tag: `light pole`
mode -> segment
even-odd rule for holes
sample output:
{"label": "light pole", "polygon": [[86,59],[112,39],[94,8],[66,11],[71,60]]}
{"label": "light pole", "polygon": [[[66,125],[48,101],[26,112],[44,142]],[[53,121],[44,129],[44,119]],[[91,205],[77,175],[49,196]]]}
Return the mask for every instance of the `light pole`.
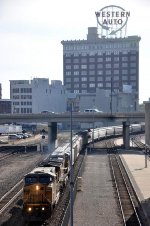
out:
{"label": "light pole", "polygon": [[110,107],[110,111],[112,115],[112,94],[113,90],[112,83],[112,75],[111,77],[111,94]]}
{"label": "light pole", "polygon": [[72,121],[73,123],[72,116],[73,106],[73,102],[76,98],[76,95],[72,93],[70,93],[68,97],[68,98],[70,102],[70,226],[73,226],[73,212],[74,196],[74,188],[73,173],[73,167],[72,160],[73,160],[72,141],[73,134],[72,133]]}
{"label": "light pole", "polygon": [[73,226],[73,212],[74,196],[73,191],[74,187],[73,176],[73,169],[72,160],[73,156],[72,149],[72,113],[73,103],[71,100],[70,107],[70,147],[71,151],[70,156],[70,226]]}

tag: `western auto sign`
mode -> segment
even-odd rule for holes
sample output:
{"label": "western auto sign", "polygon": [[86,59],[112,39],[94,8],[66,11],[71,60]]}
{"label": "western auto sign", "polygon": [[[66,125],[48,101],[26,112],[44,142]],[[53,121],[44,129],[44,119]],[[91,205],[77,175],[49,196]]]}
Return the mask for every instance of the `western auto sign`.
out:
{"label": "western auto sign", "polygon": [[97,20],[97,22],[102,28],[103,29],[107,31],[109,35],[113,35],[115,34],[119,31],[123,29],[123,27],[127,24],[129,16],[130,16],[130,11],[126,11],[126,10],[119,6],[114,5],[111,5],[104,7],[95,13]]}

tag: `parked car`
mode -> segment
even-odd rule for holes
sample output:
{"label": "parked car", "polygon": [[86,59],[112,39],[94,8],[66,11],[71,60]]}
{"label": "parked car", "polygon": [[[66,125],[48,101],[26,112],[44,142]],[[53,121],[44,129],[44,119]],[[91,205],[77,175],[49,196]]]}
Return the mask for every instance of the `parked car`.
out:
{"label": "parked car", "polygon": [[85,109],[84,112],[93,112],[102,113],[102,111],[99,111],[99,110],[95,108],[96,109]]}
{"label": "parked car", "polygon": [[9,140],[14,140],[21,139],[19,138],[21,137],[16,134],[9,134],[8,137]]}

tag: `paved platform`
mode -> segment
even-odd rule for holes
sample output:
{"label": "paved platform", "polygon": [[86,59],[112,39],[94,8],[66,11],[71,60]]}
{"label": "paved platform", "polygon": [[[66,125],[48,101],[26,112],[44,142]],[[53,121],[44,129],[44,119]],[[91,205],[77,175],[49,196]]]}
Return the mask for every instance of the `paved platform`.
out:
{"label": "paved platform", "polygon": [[[95,181],[100,177],[100,172],[103,172],[104,175],[108,169],[106,167],[105,171],[100,168],[103,167],[94,161],[103,161],[97,156],[93,156],[93,159],[90,155],[87,160],[85,171],[83,174],[83,192],[77,193],[77,195],[74,206],[74,226],[87,226],[114,225],[118,225],[118,218],[112,220],[115,221],[116,219],[116,224],[113,224],[108,221],[108,222],[104,224],[102,214],[97,212],[97,208],[100,208],[102,201],[100,198],[102,196],[100,188],[102,183],[106,183],[105,181],[99,182]],[[150,226],[150,161],[145,159],[145,154],[139,151],[132,150],[128,150],[124,151],[120,150],[120,155],[129,175],[134,188],[135,188],[138,198],[141,203],[146,216],[147,216],[149,224]],[[111,213],[111,216],[114,216],[115,213]],[[105,199],[106,203],[107,206],[107,199]],[[94,169],[90,170],[95,166]],[[90,207],[88,206],[90,202]],[[98,202],[100,203],[98,206]],[[109,197],[110,199],[110,194]]]}
{"label": "paved platform", "polygon": [[150,162],[148,158],[145,158],[145,154],[138,151],[132,150],[121,152],[120,150],[121,157],[127,170],[133,185],[135,189],[139,199],[143,207],[143,209],[148,218],[149,224],[150,226]]}

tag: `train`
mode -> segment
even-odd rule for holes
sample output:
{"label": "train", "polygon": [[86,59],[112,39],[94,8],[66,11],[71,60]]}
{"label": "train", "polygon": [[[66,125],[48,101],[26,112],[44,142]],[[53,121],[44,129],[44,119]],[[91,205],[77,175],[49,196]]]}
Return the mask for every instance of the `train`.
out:
{"label": "train", "polygon": [[[50,217],[53,210],[57,204],[60,198],[61,194],[67,183],[70,173],[70,142],[68,141],[64,146],[56,148],[50,155],[48,158],[43,161],[35,168],[29,173],[24,176],[23,201],[23,216],[26,221],[42,221]],[[91,143],[93,140],[96,141],[114,136],[121,136],[123,130],[122,126],[115,126],[109,127],[98,128],[91,130],[80,131],[75,134],[72,139],[72,164],[74,164],[77,159],[79,154],[80,154],[81,150],[85,149],[86,145]],[[130,126],[130,133],[140,133],[144,132],[145,124],[134,124]]]}

